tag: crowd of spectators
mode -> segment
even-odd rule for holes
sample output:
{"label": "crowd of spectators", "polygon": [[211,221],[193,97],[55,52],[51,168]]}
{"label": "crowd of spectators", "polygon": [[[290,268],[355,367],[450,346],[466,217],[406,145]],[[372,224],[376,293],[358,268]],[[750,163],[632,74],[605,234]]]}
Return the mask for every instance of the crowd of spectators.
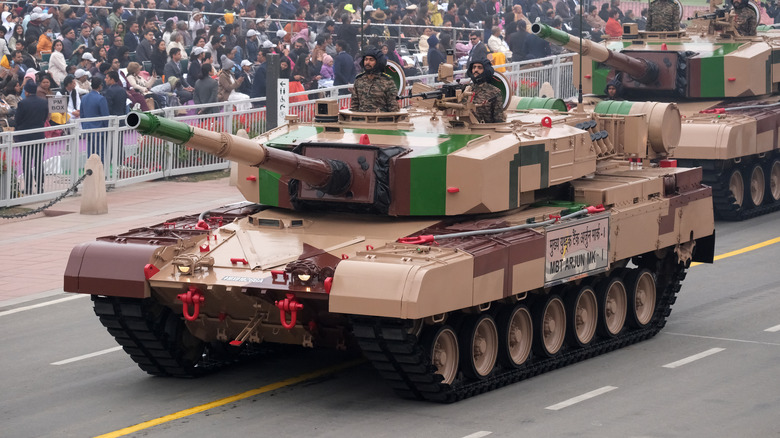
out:
{"label": "crowd of spectators", "polygon": [[[248,100],[266,95],[267,58],[272,52],[281,56],[279,76],[290,80],[290,92],[352,84],[359,70],[360,45],[377,47],[406,70],[407,75],[434,73],[451,52],[462,66],[475,57],[491,59],[494,65],[539,58],[555,53],[556,49],[529,32],[532,23],[538,21],[569,31],[576,27],[578,10],[573,0],[517,0],[505,10],[495,0],[453,0],[443,5],[431,0],[354,0],[350,2],[325,0],[117,0],[108,5],[107,0],[50,0],[46,3],[24,2],[3,4],[0,31],[0,116],[13,125],[18,103],[26,96],[27,82],[35,83],[37,96],[68,95],[68,113],[50,115],[45,122],[53,126],[77,118],[125,114],[131,107],[146,110],[156,107],[229,102],[239,109],[249,108]],[[613,0],[607,14],[590,12],[585,18],[595,40],[610,30],[610,20],[626,18],[619,9],[619,0]],[[200,108],[200,113],[220,112],[220,107]]]}

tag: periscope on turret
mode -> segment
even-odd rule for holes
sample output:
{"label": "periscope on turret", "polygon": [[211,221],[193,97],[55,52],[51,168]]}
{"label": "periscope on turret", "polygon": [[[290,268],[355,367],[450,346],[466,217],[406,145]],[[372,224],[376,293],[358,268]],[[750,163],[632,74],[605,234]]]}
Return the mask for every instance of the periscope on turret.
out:
{"label": "periscope on turret", "polygon": [[530,370],[550,370],[651,337],[663,327],[687,267],[692,261],[712,262],[714,242],[711,190],[701,184],[701,170],[676,167],[669,157],[679,139],[680,118],[675,104],[654,102],[610,102],[594,111],[570,111],[560,99],[510,97],[507,84],[497,78],[507,122],[478,123],[461,87],[449,86],[440,94],[418,83],[411,107],[388,113],[339,110],[336,100],[318,100],[313,124],[294,120],[251,139],[209,131],[145,113],[129,113],[127,124],[144,134],[238,162],[238,187],[250,203],[213,209],[85,243],[73,250],[65,274],[65,291],[92,295],[96,314],[139,367],[153,375],[191,377],[232,360],[249,346],[272,343],[361,350],[400,396],[443,402],[459,400],[528,377]]}

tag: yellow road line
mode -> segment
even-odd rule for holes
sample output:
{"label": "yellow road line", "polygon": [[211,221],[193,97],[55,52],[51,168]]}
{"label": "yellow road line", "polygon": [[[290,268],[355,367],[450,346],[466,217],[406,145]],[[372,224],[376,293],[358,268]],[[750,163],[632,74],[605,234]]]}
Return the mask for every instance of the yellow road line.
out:
{"label": "yellow road line", "polygon": [[350,368],[365,362],[364,358],[351,361],[315,371],[277,382],[258,388],[237,394],[208,403],[154,419],[96,437],[97,438],[111,438],[120,437],[171,421],[179,419],[251,397],[285,387]]}
{"label": "yellow road line", "polygon": [[[743,248],[720,255],[714,257],[714,261],[722,260],[726,258],[745,253],[768,246],[778,243],[780,243],[780,237],[772,239],[756,244]],[[695,262],[690,265],[693,266],[699,265],[702,263]]]}

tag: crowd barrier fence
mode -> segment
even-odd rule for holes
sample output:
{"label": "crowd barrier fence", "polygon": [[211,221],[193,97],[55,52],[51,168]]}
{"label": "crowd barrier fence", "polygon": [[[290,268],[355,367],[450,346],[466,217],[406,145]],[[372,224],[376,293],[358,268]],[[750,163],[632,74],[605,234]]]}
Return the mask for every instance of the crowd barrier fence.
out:
{"label": "crowd barrier fence", "polygon": [[[229,168],[229,162],[212,155],[190,148],[140,134],[125,125],[124,117],[111,116],[95,119],[76,119],[64,125],[15,132],[7,131],[0,133],[0,208],[52,200],[67,190],[85,171],[86,159],[94,152],[103,159],[106,187],[119,187],[144,181]],[[225,102],[207,105],[171,107],[152,111],[167,118],[210,130],[237,133],[239,129],[245,129],[251,138],[266,131],[266,118],[265,97],[242,102]],[[506,64],[504,73],[511,85],[513,94],[524,96],[537,96],[541,85],[546,82],[552,85],[555,98],[570,98],[576,94],[576,89],[572,83],[572,64],[569,55],[560,55],[528,62]],[[339,90],[349,89],[350,85],[289,94],[292,102],[302,95],[306,100],[290,103],[289,114],[297,116],[301,122],[312,122],[315,110],[315,98],[338,98],[340,108],[349,108],[351,95],[339,95]],[[436,75],[407,77],[407,91],[415,81],[437,86]],[[45,139],[19,142],[19,135],[44,133]],[[105,122],[105,127],[83,130],[81,122]],[[457,71],[455,77],[464,77],[464,71]]]}

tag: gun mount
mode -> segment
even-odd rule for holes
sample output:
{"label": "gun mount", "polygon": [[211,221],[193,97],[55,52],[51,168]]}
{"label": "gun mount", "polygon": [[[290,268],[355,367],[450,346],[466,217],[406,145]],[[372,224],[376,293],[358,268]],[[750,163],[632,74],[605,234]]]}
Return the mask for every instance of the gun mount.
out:
{"label": "gun mount", "polygon": [[163,118],[148,113],[130,112],[126,118],[127,125],[138,130],[140,133],[154,136],[164,140],[196,149],[242,164],[262,168],[305,182],[313,188],[329,195],[342,195],[349,190],[353,182],[351,169],[345,162],[337,159],[317,159],[278,149],[266,147],[256,142],[237,136],[214,132]]}
{"label": "gun mount", "polygon": [[541,23],[533,23],[532,32],[541,38],[575,52],[579,52],[580,44],[582,44],[582,55],[607,65],[630,76],[635,81],[645,84],[652,84],[659,78],[659,64],[652,60],[633,57],[619,52],[613,51],[604,46],[589,40],[584,40],[557,29]]}

